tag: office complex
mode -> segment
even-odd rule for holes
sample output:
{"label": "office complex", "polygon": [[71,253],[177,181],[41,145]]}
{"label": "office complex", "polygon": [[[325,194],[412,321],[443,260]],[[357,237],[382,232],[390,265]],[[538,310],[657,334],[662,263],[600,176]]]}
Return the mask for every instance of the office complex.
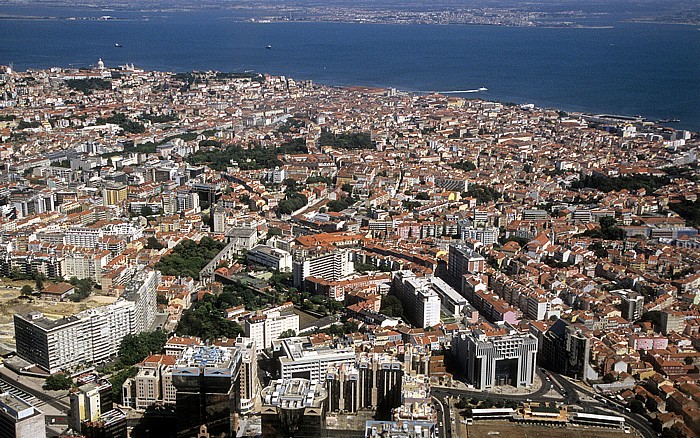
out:
{"label": "office complex", "polygon": [[442,281],[431,276],[427,277],[417,277],[412,271],[399,271],[395,273],[392,285],[393,292],[401,301],[403,306],[404,312],[410,323],[417,327],[426,327],[436,325],[440,323],[440,319],[441,299],[435,289],[450,287]]}
{"label": "office complex", "polygon": [[260,381],[258,378],[258,367],[256,342],[253,339],[240,337],[235,340],[235,344],[241,353],[241,367],[239,375],[239,382],[238,386],[239,390],[239,412],[242,414],[247,414],[253,411],[260,392]]}
{"label": "office complex", "polygon": [[262,409],[262,426],[263,436],[291,436],[301,438],[315,438],[321,436],[325,425],[325,415],[324,402],[329,395],[319,382],[300,378],[272,380],[269,385],[261,391]]}
{"label": "office complex", "polygon": [[81,428],[81,434],[87,438],[128,438],[127,423],[127,416],[125,412],[120,409],[112,409],[112,410],[102,413],[96,421],[84,421]]}
{"label": "office complex", "polygon": [[330,365],[344,363],[352,365],[355,361],[355,353],[353,347],[338,345],[315,345],[311,343],[309,336],[274,340],[272,348],[274,357],[278,359],[280,368],[279,376],[283,379],[303,378],[319,382],[325,380]]}
{"label": "office complex", "polygon": [[487,389],[500,385],[509,385],[517,387],[529,386],[533,384],[535,372],[537,355],[537,338],[531,334],[521,334],[507,324],[497,327],[484,324],[468,332],[461,332],[454,336],[452,342],[452,348],[458,362],[459,366],[469,382],[479,389]]}
{"label": "office complex", "polygon": [[560,318],[542,336],[539,360],[543,367],[558,373],[578,379],[585,380],[598,377],[589,364],[591,342],[588,336],[584,333],[582,326],[572,324]]}
{"label": "office complex", "polygon": [[185,349],[172,368],[172,382],[176,390],[176,409],[178,421],[177,429],[180,436],[188,436],[196,432],[201,425],[206,425],[209,433],[221,433],[227,436],[235,436],[237,425],[237,416],[242,410],[249,411],[257,395],[257,377],[255,347],[254,342],[246,338],[221,341],[218,345],[189,347]]}
{"label": "office complex", "polygon": [[399,406],[393,410],[393,419],[396,421],[413,421],[417,420],[437,422],[437,414],[432,405],[430,387],[430,377],[425,374],[421,374],[413,375],[407,374],[402,376],[401,389],[401,402]]}
{"label": "office complex", "polygon": [[155,404],[174,405],[176,402],[176,390],[172,382],[172,368],[176,361],[176,356],[162,355],[151,355],[146,358],[140,363],[136,365],[138,372],[136,376],[125,381],[122,387],[122,405],[140,409],[145,409]]}
{"label": "office complex", "polygon": [[70,427],[75,431],[80,433],[83,422],[89,422],[98,421],[101,415],[113,409],[112,385],[107,380],[99,382],[86,384],[72,390],[70,394],[70,404],[71,408],[70,412],[69,423]]}
{"label": "office complex", "polygon": [[355,363],[341,363],[330,366],[326,376],[325,385],[328,392],[327,405],[328,412],[354,413],[363,410],[369,410],[376,411],[386,416],[394,408],[399,406],[401,398],[401,383],[404,372],[402,362],[392,355],[372,353],[359,355]]}

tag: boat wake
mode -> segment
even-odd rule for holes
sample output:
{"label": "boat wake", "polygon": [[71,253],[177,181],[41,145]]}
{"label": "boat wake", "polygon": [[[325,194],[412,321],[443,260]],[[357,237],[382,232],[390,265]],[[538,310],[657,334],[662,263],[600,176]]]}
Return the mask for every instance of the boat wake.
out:
{"label": "boat wake", "polygon": [[476,93],[481,92],[489,90],[485,87],[481,87],[477,89],[463,90],[454,90],[440,91],[436,91],[433,93],[444,94],[457,94],[472,93]]}

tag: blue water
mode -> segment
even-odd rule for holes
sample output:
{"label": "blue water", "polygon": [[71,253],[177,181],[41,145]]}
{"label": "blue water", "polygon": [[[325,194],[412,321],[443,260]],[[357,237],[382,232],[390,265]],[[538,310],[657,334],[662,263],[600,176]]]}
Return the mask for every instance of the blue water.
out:
{"label": "blue water", "polygon": [[[484,26],[380,25],[325,23],[244,23],[231,11],[206,11],[191,13],[126,13],[53,9],[38,12],[56,16],[96,16],[107,14],[130,19],[119,21],[16,20],[0,20],[0,64],[14,63],[16,69],[78,66],[87,67],[101,57],[109,67],[129,62],[146,69],[181,71],[201,70],[238,71],[252,70],[334,85],[361,85],[393,87],[409,91],[433,91],[464,90],[487,86],[489,91],[466,96],[539,105],[560,109],[682,119],[675,127],[700,131],[700,32],[697,27],[613,22],[613,29],[516,28]],[[29,8],[0,8],[0,14],[37,14]]]}

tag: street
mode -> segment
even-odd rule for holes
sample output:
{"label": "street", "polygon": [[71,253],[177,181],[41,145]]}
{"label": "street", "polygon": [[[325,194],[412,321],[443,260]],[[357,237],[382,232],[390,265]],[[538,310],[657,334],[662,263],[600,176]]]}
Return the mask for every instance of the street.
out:
{"label": "street", "polygon": [[[521,402],[525,400],[536,402],[563,402],[571,406],[580,406],[586,411],[596,411],[602,414],[619,416],[624,417],[627,423],[635,429],[645,438],[653,438],[657,435],[651,428],[648,421],[643,416],[629,412],[621,404],[610,401],[607,404],[597,399],[590,401],[581,399],[581,393],[591,398],[600,397],[592,391],[572,382],[563,376],[538,369],[538,373],[543,381],[542,387],[537,391],[525,396],[521,395],[500,394],[489,392],[484,392],[477,389],[471,390],[441,387],[432,387],[432,397],[438,402],[434,404],[439,418],[443,425],[438,436],[450,438],[453,428],[449,399],[455,400],[462,396],[479,400],[492,400],[515,401]],[[563,399],[543,395],[548,393],[552,387],[562,395]]]}

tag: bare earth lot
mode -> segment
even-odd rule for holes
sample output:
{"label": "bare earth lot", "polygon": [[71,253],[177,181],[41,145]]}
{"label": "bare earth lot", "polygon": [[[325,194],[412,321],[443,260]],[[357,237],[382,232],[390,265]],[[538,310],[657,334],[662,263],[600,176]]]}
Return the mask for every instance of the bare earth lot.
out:
{"label": "bare earth lot", "polygon": [[[479,438],[483,437],[504,438],[597,438],[632,437],[636,435],[632,434],[626,434],[621,431],[615,431],[607,429],[597,428],[588,428],[588,429],[576,427],[558,428],[553,428],[537,426],[527,426],[513,423],[489,421],[467,426],[460,424],[461,428],[461,432],[460,437]],[[466,426],[467,431],[463,430]]]}

